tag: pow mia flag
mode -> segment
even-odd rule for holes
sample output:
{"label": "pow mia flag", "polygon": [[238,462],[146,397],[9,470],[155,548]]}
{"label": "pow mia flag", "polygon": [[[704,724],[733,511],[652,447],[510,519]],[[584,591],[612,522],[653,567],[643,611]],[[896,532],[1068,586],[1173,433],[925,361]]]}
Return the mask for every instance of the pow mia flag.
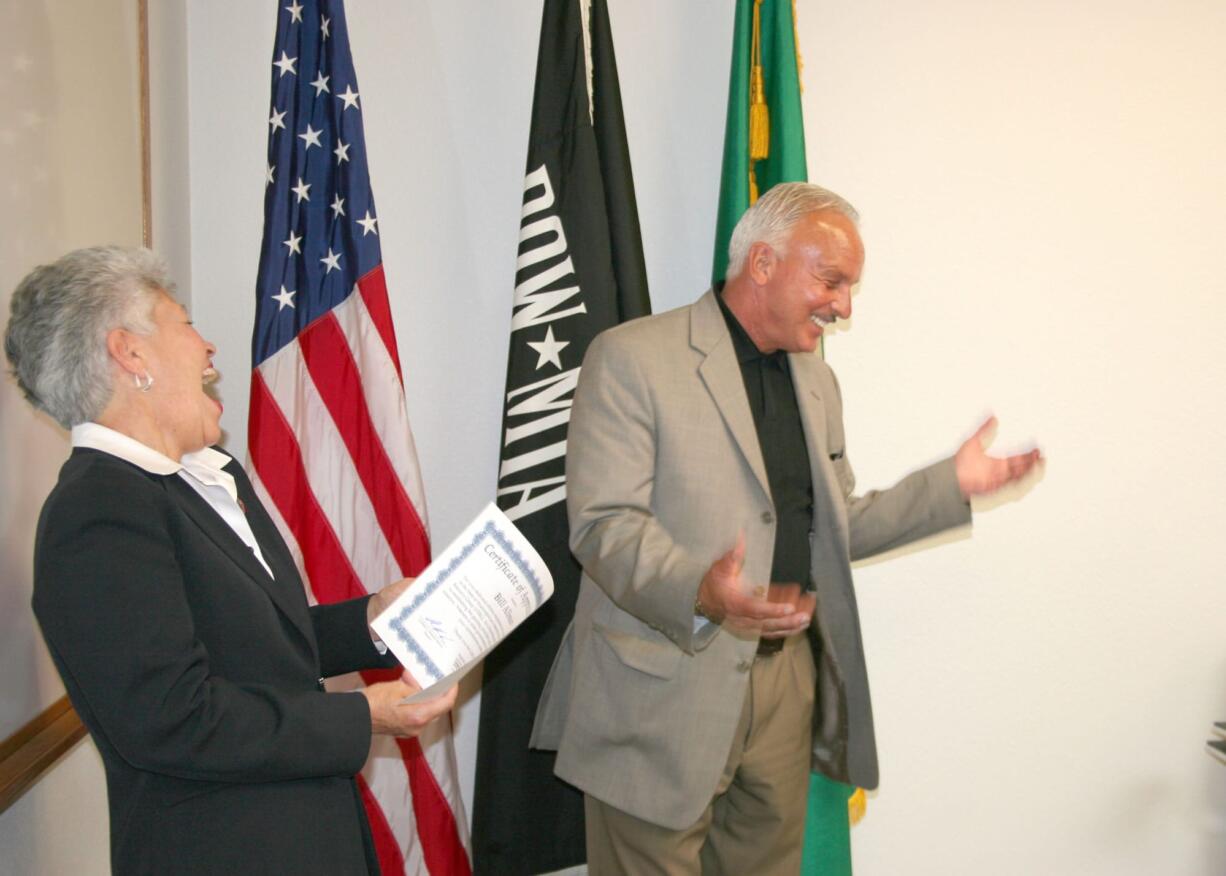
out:
{"label": "pow mia flag", "polygon": [[[485,659],[473,812],[474,872],[507,876],[548,872],[585,861],[582,794],[553,775],[554,753],[529,750],[528,743],[537,700],[575,606],[581,569],[569,552],[565,492],[565,455],[570,410],[583,356],[591,340],[603,329],[650,312],[646,274],[606,0],[544,0],[516,269],[497,496],[499,507],[515,522],[550,566],[556,595]],[[532,831],[524,831],[523,815],[532,812]]]}

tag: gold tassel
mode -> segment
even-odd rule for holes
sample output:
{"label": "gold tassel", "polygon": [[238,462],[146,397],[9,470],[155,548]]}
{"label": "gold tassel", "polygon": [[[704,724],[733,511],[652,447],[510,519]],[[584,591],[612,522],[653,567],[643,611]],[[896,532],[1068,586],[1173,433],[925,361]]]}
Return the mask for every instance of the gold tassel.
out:
{"label": "gold tassel", "polygon": [[796,0],[793,0],[793,15],[794,43],[797,69],[798,89],[802,96],[804,92],[803,81],[803,59],[799,50],[799,45],[798,22],[796,4]]}
{"label": "gold tassel", "polygon": [[865,790],[861,788],[857,788],[854,792],[848,799],[848,806],[849,824],[854,825],[861,821],[866,813],[867,802]]}
{"label": "gold tassel", "polygon": [[761,55],[760,19],[762,0],[754,0],[750,91],[751,95],[749,139],[750,143],[750,159],[753,161],[765,159],[769,154],[770,142],[770,129],[769,112],[765,95],[764,76]]}

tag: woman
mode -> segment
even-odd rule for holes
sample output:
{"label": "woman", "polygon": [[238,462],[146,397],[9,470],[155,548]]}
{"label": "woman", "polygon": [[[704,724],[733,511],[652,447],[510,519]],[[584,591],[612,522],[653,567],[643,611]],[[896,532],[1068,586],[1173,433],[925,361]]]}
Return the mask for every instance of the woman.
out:
{"label": "woman", "polygon": [[211,446],[220,439],[221,405],[204,391],[218,376],[211,362],[216,349],[199,335],[177,302],[162,262],[149,251],[102,247],[76,251],[27,275],[13,295],[4,349],[26,399],[71,430],[73,450],[42,510],[36,537],[33,607],[68,694],[101,752],[107,773],[113,868],[116,873],[234,872],[346,874],[379,871],[354,777],[368,757],[372,733],[412,736],[455,704],[455,692],[416,706],[400,704],[417,687],[403,680],[372,685],[357,693],[326,693],[322,677],[396,664],[379,652],[368,622],[409,583],[403,580],[372,597],[309,608],[292,558],[236,460]]}

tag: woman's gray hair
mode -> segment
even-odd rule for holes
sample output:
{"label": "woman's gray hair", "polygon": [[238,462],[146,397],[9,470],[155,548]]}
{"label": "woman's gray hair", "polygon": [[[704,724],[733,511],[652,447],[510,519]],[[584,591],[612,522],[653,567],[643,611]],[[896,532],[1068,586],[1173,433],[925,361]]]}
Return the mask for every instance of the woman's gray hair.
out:
{"label": "woman's gray hair", "polygon": [[154,330],[152,311],[160,291],[174,294],[166,266],[160,258],[149,250],[105,246],[75,250],[52,264],[37,267],[20,282],[12,296],[9,321],[4,340],[5,353],[19,386],[30,404],[48,413],[65,428],[96,419],[107,406],[114,389],[105,336],[118,327],[146,336]]}
{"label": "woman's gray hair", "polygon": [[815,184],[799,182],[777,184],[759,198],[742,216],[734,228],[729,243],[727,277],[734,277],[742,271],[750,248],[756,242],[766,242],[778,255],[783,255],[793,227],[808,214],[823,211],[833,211],[843,215],[858,226],[859,216],[853,206],[840,196]]}

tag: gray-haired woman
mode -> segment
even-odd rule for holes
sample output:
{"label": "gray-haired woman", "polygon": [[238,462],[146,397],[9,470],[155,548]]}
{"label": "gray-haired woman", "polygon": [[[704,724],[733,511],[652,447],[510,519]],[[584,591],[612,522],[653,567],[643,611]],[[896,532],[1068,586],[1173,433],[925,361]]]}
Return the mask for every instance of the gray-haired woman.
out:
{"label": "gray-haired woman", "polygon": [[41,512],[35,548],[33,607],[68,693],[101,752],[107,776],[115,873],[239,872],[345,873],[379,871],[355,776],[367,759],[372,733],[412,736],[454,705],[455,691],[421,705],[400,705],[416,688],[407,679],[371,685],[357,694],[324,692],[322,677],[395,664],[378,650],[368,621],[409,583],[401,580],[372,597],[310,608],[290,553],[237,462],[218,448],[222,406],[205,388],[217,379],[213,345],[201,337],[178,302],[163,263],[149,250],[100,247],[75,251],[28,274],[13,295],[4,351],[28,401],[71,430],[73,450]]}

